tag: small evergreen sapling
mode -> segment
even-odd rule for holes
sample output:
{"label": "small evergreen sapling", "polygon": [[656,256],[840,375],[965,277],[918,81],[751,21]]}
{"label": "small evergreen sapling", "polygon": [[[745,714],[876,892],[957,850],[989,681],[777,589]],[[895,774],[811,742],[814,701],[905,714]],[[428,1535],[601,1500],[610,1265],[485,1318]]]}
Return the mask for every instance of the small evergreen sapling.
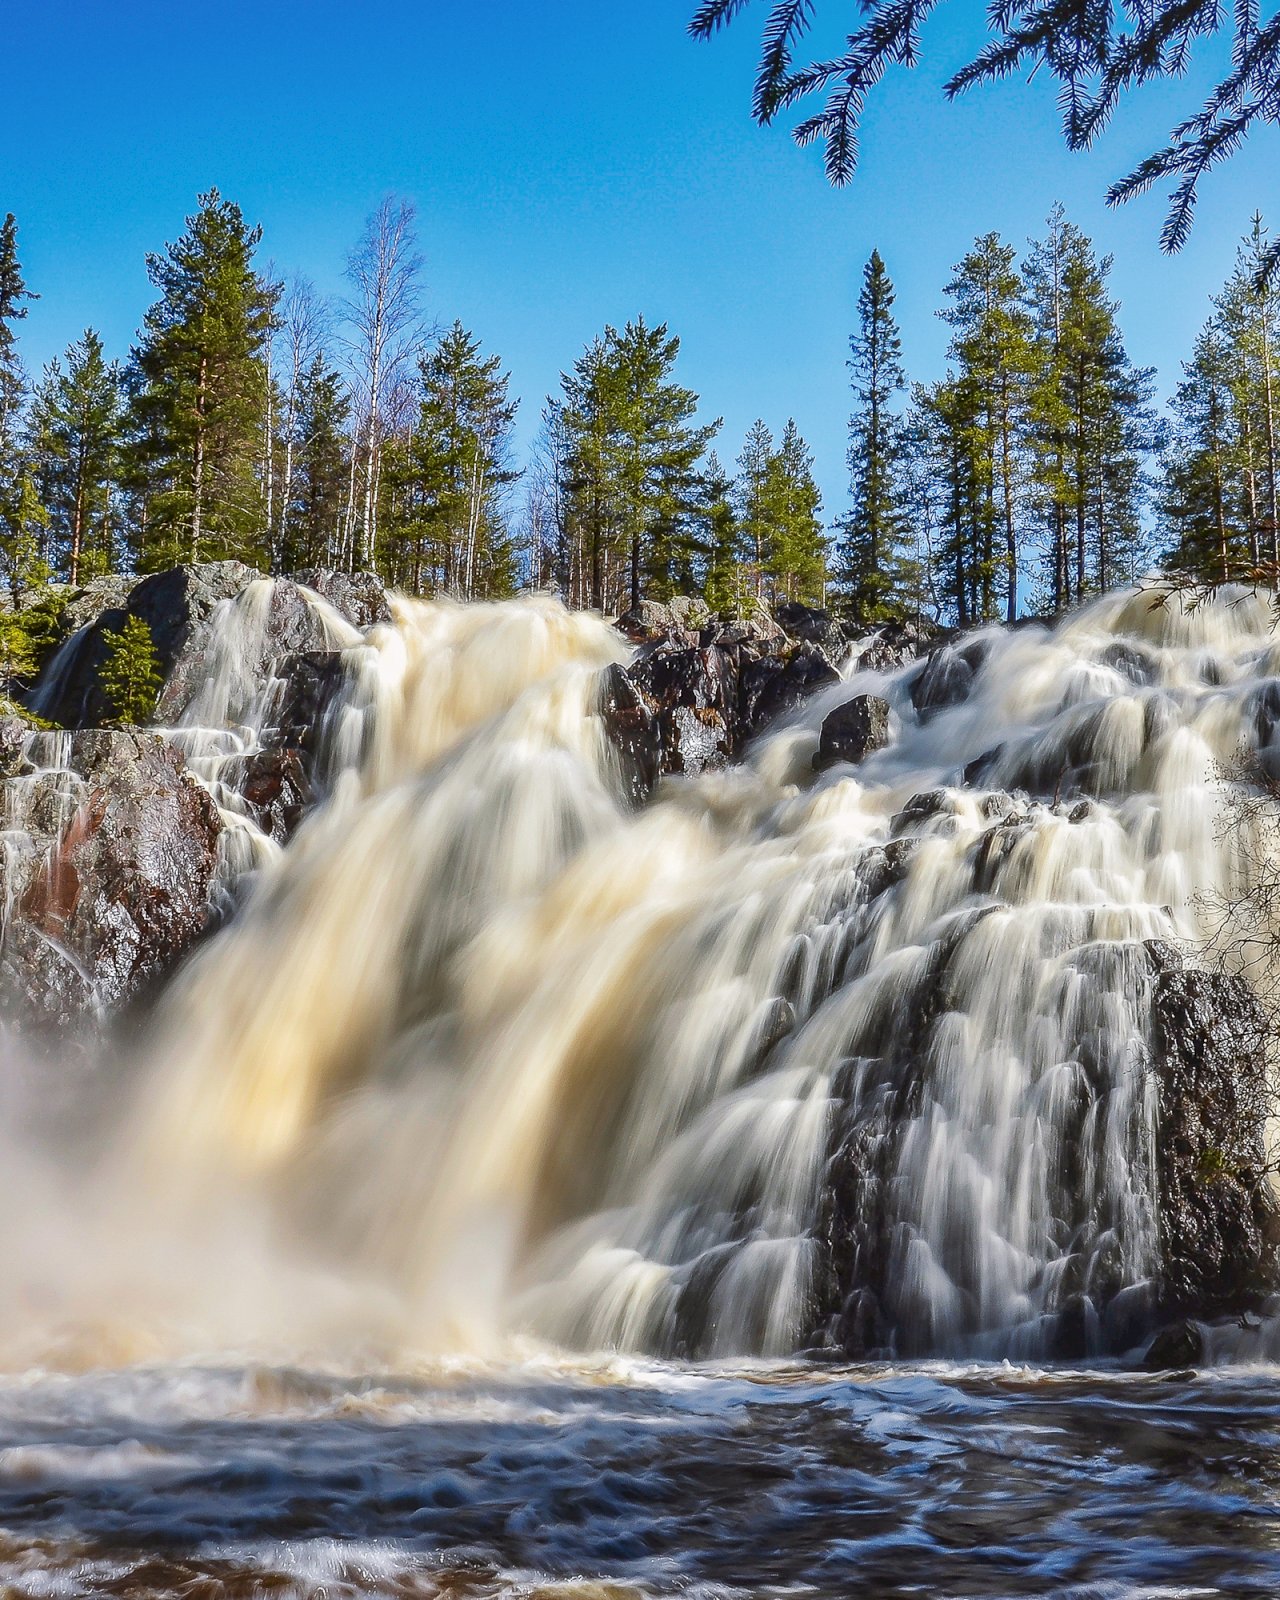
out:
{"label": "small evergreen sapling", "polygon": [[107,657],[101,669],[101,679],[113,711],[115,725],[143,725],[152,718],[163,682],[159,661],[149,626],[141,618],[129,616],[119,630],[107,637]]}

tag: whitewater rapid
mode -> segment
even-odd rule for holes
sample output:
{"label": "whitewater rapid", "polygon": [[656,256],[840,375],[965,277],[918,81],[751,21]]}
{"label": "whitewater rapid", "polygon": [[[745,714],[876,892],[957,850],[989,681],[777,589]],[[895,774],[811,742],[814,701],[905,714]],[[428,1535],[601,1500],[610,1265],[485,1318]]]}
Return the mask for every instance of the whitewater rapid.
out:
{"label": "whitewater rapid", "polygon": [[[1145,1290],[1156,1267],[1155,1122],[1141,945],[1154,937],[1202,948],[1217,904],[1238,893],[1268,842],[1224,828],[1245,752],[1273,760],[1266,707],[1280,659],[1268,598],[1233,592],[1195,606],[1147,591],[1110,596],[1055,626],[989,630],[968,699],[921,716],[910,697],[916,667],[864,672],[853,653],[842,680],[755,743],[742,766],[667,783],[651,806],[634,812],[600,710],[600,672],[631,653],[610,625],[540,597],[493,606],[395,601],[393,622],[360,634],[329,616],[343,677],[319,737],[318,803],[284,852],[253,836],[224,765],[259,740],[281,691],[261,648],[269,581],[223,606],[208,680],[187,703],[175,734],[247,841],[226,868],[240,910],[176,981],[125,1064],[91,1157],[21,1153],[10,1167],[24,1224],[0,1238],[0,1333],[11,1352],[118,1353],[494,1350],[523,1333],[572,1347],[707,1357],[787,1354],[824,1336],[815,1310],[836,1267],[875,1300],[886,1342],[900,1353],[1036,1357],[1068,1299],[1091,1296],[1099,1311]],[[823,718],[860,691],[889,700],[891,741],[857,768],[811,769]],[[829,1170],[837,1135],[859,1160],[852,1240],[833,1266]]]}

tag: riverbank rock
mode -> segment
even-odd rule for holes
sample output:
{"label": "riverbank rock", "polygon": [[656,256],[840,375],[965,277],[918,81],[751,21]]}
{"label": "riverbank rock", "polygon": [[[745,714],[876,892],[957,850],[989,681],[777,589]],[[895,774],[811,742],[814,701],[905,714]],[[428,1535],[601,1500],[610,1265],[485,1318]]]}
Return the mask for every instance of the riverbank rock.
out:
{"label": "riverbank rock", "polygon": [[1267,1023],[1253,992],[1242,977],[1188,967],[1173,946],[1154,940],[1147,947],[1153,975],[1153,1068],[1157,1079],[1159,1127],[1156,1149],[1162,1257],[1160,1297],[1165,1314],[1188,1312],[1202,1318],[1251,1307],[1280,1283],[1280,1214],[1267,1175],[1267,1121],[1274,1108],[1266,1057]]}
{"label": "riverbank rock", "polygon": [[[110,636],[120,631],[129,616],[139,617],[149,627],[162,674],[168,677],[184,647],[221,600],[235,597],[260,575],[254,569],[234,560],[174,568],[139,580],[113,579],[98,592],[91,586],[78,593],[63,613],[69,621],[82,614],[99,594],[111,601],[76,626],[47,664],[30,697],[31,708],[46,719],[68,728],[96,727],[111,717],[112,710],[101,681]],[[123,595],[116,584],[130,583]]]}
{"label": "riverbank rock", "polygon": [[150,995],[207,929],[221,825],[212,797],[188,775],[182,754],[158,735],[138,731],[96,730],[67,735],[34,735],[17,748],[5,738],[7,802],[23,847],[6,855],[5,899],[11,908],[0,941],[0,990],[15,1025],[40,1035],[116,1011]]}
{"label": "riverbank rock", "polygon": [[[220,561],[181,566],[140,579],[115,576],[95,581],[60,600],[58,614],[65,637],[47,663],[28,700],[34,712],[64,727],[96,727],[109,720],[112,712],[100,679],[110,639],[131,615],[140,618],[149,628],[165,684],[156,715],[160,722],[174,722],[208,679],[219,607],[238,598],[265,575],[240,561]],[[272,661],[291,653],[330,650],[343,643],[306,591],[319,595],[353,631],[391,620],[385,587],[375,574],[310,569],[293,577],[274,580],[261,615],[254,617],[256,661],[250,664],[251,674],[261,674]]]}

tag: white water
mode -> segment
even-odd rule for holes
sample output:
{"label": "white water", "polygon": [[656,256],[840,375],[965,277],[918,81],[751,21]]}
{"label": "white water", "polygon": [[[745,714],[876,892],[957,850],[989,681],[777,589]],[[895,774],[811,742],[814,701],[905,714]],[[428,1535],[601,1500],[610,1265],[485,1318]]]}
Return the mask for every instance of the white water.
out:
{"label": "white water", "polygon": [[[1123,594],[1047,630],[997,631],[971,699],[920,722],[901,674],[857,673],[761,741],[742,768],[670,786],[643,814],[629,812],[595,708],[599,670],[627,652],[606,624],[539,599],[491,607],[398,602],[393,625],[342,637],[347,690],[328,716],[323,802],[282,856],[257,851],[258,880],[243,910],[173,986],[102,1157],[69,1199],[61,1173],[22,1173],[23,1226],[0,1236],[0,1320],[11,1348],[134,1354],[195,1349],[485,1349],[524,1328],[577,1347],[719,1355],[787,1353],[812,1334],[833,1117],[842,1116],[863,1179],[856,1284],[875,1288],[885,1333],[901,1351],[1037,1354],[1056,1310],[1082,1292],[1100,1308],[1120,1290],[1140,1293],[1156,1251],[1142,939],[1202,939],[1205,899],[1236,887],[1251,855],[1223,833],[1224,770],[1257,734],[1259,696],[1280,667],[1267,604],[1231,595],[1194,610]],[[253,589],[222,616],[217,669],[183,716],[183,740],[207,783],[270,722]],[[862,765],[814,777],[809,766],[824,715],[859,689],[886,694],[894,708],[892,745]],[[902,810],[999,745],[982,788],[955,786],[929,815]],[[1042,800],[1014,804],[1001,791],[1022,786]],[[890,844],[898,880],[879,893]]]}

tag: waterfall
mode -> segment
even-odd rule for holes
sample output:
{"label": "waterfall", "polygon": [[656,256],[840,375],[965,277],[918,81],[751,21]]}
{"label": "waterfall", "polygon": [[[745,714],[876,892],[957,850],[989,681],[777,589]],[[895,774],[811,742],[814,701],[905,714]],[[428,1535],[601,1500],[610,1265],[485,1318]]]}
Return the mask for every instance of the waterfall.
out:
{"label": "waterfall", "polygon": [[[324,716],[319,799],[290,847],[262,863],[241,910],[176,981],[156,1017],[128,1113],[94,1190],[101,1215],[155,1240],[154,1261],[201,1260],[203,1311],[159,1310],[193,1326],[219,1296],[210,1280],[253,1281],[279,1321],[305,1329],[346,1283],[415,1346],[449,1348],[527,1331],[569,1345],[687,1355],[782,1354],[829,1337],[831,1321],[897,1353],[1044,1354],[1063,1311],[1081,1305],[1096,1349],[1115,1310],[1146,1291],[1159,1254],[1146,940],[1203,944],[1212,898],[1239,890],[1254,856],[1222,824],[1241,749],[1279,760],[1280,654],[1266,597],[1231,591],[1198,605],[1149,589],[1110,596],[1059,622],[968,636],[972,683],[960,702],[917,710],[919,666],[848,673],[755,743],[742,765],[667,783],[650,806],[633,811],[599,711],[601,671],[630,653],[610,626],[544,598],[468,606],[396,600],[393,621],[360,636],[334,628],[342,684]],[[178,733],[206,783],[271,720],[254,620],[270,597],[252,590],[224,615],[208,678],[184,710]],[[860,764],[812,772],[823,718],[860,691],[889,701],[891,742]],[[146,1292],[154,1308],[179,1277],[166,1268]]]}

